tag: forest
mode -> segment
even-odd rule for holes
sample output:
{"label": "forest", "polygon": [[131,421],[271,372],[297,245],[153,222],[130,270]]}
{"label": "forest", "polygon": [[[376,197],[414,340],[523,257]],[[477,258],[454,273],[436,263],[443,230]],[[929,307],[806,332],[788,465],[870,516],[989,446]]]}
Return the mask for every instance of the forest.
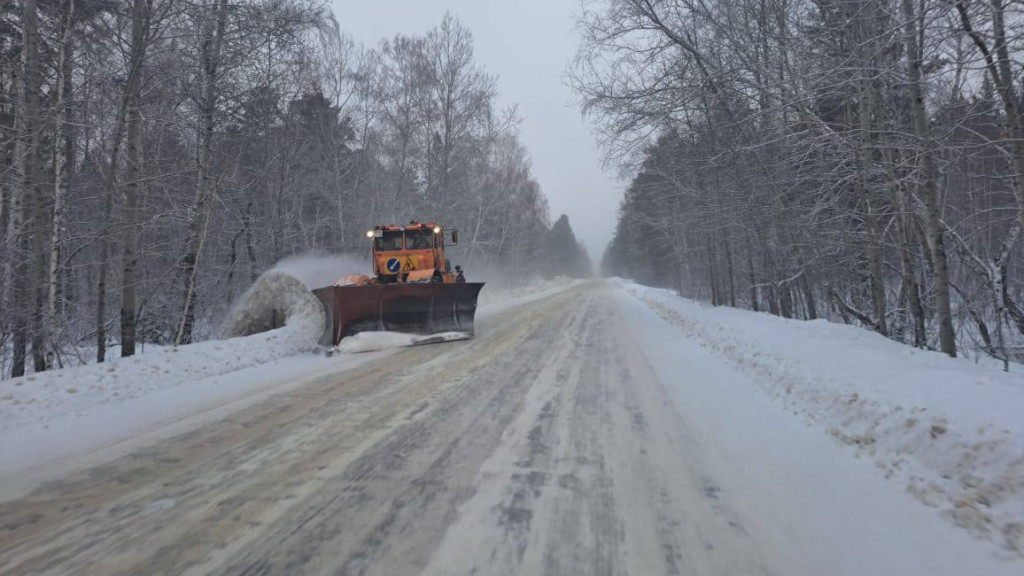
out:
{"label": "forest", "polygon": [[551,233],[546,200],[531,172],[528,154],[518,137],[519,115],[515,106],[499,105],[498,79],[475,59],[472,33],[452,16],[439,14],[436,25],[420,35],[396,35],[369,47],[356,45],[344,33],[325,2],[318,0],[22,0],[0,3],[0,360],[6,377],[131,354],[143,343],[168,345],[215,337],[223,315],[258,275],[289,255],[312,253],[367,254],[365,231],[379,223],[435,220],[460,231],[460,245],[454,255],[469,271],[486,266],[511,279],[551,272],[542,247]]}
{"label": "forest", "polygon": [[1021,110],[1024,19],[1020,4],[996,0],[608,0],[590,5],[578,21],[583,35],[570,75],[582,108],[596,122],[606,158],[629,179],[614,238],[603,257],[603,273],[629,277],[717,305],[738,306],[790,318],[852,323],[913,346],[1008,362],[1020,359],[1024,320],[1019,238],[1024,214],[1024,117]]}

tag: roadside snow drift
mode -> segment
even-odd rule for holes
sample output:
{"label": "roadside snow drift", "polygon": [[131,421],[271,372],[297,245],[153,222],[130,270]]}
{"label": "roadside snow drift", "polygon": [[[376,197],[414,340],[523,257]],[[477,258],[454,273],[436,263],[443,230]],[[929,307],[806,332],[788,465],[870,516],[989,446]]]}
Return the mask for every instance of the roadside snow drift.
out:
{"label": "roadside snow drift", "polygon": [[[129,358],[111,358],[108,362],[45,372],[0,382],[0,448],[13,436],[9,431],[44,426],[51,422],[66,422],[103,406],[127,401],[183,384],[214,377],[313,350],[324,328],[323,310],[317,299],[298,280],[279,272],[269,272],[258,280],[242,299],[226,329],[226,334],[252,334],[224,340],[200,342],[178,347],[145,346],[142,353]],[[276,311],[284,326],[258,334],[259,329],[269,327],[266,323],[270,311]]]}
{"label": "roadside snow drift", "polygon": [[908,492],[926,505],[939,509],[949,520],[979,536],[1003,541],[1011,549],[1024,555],[1024,367],[1014,365],[1008,375],[993,367],[905,346],[866,330],[822,321],[803,322],[724,307],[716,308],[678,297],[673,292],[617,281],[624,289],[700,345],[751,375],[763,390],[795,414],[856,450],[857,456],[870,458],[886,477],[903,484]]}

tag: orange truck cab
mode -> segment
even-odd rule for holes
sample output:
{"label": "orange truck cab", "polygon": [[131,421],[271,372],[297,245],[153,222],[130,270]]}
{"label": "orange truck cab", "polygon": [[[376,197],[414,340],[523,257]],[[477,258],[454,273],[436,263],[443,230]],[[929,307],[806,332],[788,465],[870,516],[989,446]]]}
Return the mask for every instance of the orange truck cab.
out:
{"label": "orange truck cab", "polygon": [[358,274],[343,276],[332,285],[312,290],[325,308],[327,323],[322,341],[325,346],[337,346],[342,338],[362,332],[387,331],[427,335],[448,334],[440,339],[425,339],[417,343],[448,341],[454,333],[469,338],[474,332],[474,318],[482,282],[467,282],[460,267],[453,268],[445,255],[446,239],[455,245],[459,239],[456,230],[445,231],[438,223],[414,221],[405,226],[386,225],[378,226],[367,232],[373,260],[373,277]]}
{"label": "orange truck cab", "polygon": [[[450,262],[445,256],[445,229],[438,224],[431,222],[424,223],[414,221],[405,226],[386,225],[378,226],[366,233],[372,240],[372,252],[374,273],[378,283],[460,283],[466,282],[460,267],[456,266],[453,272]],[[451,243],[456,245],[458,237],[456,230],[450,230]]]}

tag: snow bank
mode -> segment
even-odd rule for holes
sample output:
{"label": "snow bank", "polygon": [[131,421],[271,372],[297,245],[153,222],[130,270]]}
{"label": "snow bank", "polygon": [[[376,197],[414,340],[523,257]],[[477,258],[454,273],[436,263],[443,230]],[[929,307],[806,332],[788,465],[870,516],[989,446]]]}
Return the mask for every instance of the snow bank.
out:
{"label": "snow bank", "polygon": [[908,492],[925,504],[940,510],[943,516],[980,537],[998,539],[1015,552],[1024,554],[1024,372],[1006,374],[991,367],[908,347],[863,329],[821,321],[803,322],[730,308],[715,308],[678,297],[674,293],[616,280],[617,284],[702,346],[747,372],[761,388],[795,414],[856,450],[858,456],[870,458],[887,478],[905,485]]}
{"label": "snow bank", "polygon": [[142,346],[140,354],[126,359],[112,357],[105,363],[72,367],[0,381],[0,449],[14,436],[10,431],[48,427],[51,422],[66,422],[105,407],[122,403],[176,387],[311,351],[324,331],[325,318],[322,306],[308,288],[332,284],[335,279],[364,265],[358,258],[348,255],[303,255],[285,259],[258,279],[233,308],[220,332],[228,339],[195,343],[180,347]]}
{"label": "snow bank", "polygon": [[[45,372],[0,382],[0,446],[8,437],[6,433],[11,430],[45,426],[54,421],[66,421],[104,406],[123,402],[187,383],[210,378],[312,350],[324,329],[323,310],[319,302],[300,282],[279,272],[269,272],[259,279],[242,299],[226,329],[227,334],[247,334],[242,337],[196,343],[178,347],[144,346],[144,353],[128,358],[112,358],[107,362]],[[256,334],[265,328],[269,310],[275,310],[283,327]]]}

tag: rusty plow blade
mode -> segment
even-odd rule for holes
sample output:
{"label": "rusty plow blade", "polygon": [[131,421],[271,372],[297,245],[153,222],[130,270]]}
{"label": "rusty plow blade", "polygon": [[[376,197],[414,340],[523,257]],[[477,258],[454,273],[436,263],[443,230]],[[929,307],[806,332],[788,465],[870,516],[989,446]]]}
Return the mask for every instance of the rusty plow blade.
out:
{"label": "rusty plow blade", "polygon": [[337,346],[342,338],[362,332],[383,331],[427,335],[444,335],[443,337],[418,339],[416,345],[461,339],[449,333],[460,333],[466,337],[472,336],[478,295],[484,283],[433,284],[400,284],[396,283],[355,286],[334,286],[317,289],[312,292],[323,302],[327,315],[327,327],[320,343],[331,348]]}

